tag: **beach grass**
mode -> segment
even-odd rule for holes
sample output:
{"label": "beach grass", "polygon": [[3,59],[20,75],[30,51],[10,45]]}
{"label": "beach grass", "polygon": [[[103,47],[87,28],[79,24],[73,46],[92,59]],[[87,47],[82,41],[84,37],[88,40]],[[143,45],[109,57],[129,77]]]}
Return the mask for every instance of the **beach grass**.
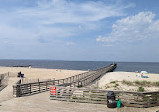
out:
{"label": "beach grass", "polygon": [[155,82],[142,80],[142,81],[137,80],[135,81],[131,81],[123,80],[122,83],[127,85],[130,86],[136,86],[134,85],[139,86],[149,86],[147,87],[153,86],[157,86],[155,87],[159,86],[159,81],[157,81]]}
{"label": "beach grass", "polygon": [[122,84],[126,84],[126,85],[130,86],[134,85],[133,82],[125,80],[124,81],[123,79]]}

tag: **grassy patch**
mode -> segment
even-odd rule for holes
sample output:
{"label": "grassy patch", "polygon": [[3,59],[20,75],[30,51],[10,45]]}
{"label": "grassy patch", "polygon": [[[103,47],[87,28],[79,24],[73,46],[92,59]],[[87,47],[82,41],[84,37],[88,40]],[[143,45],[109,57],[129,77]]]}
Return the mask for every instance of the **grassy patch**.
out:
{"label": "grassy patch", "polygon": [[133,85],[140,86],[148,86],[146,87],[155,86],[159,86],[159,81],[157,82],[145,81],[146,80],[141,81],[137,80],[133,82],[124,80],[123,79],[122,84],[125,84],[129,86],[135,86]]}
{"label": "grassy patch", "polygon": [[153,85],[154,86],[159,86],[159,81],[157,82],[153,82],[152,86]]}
{"label": "grassy patch", "polygon": [[133,82],[124,80],[123,79],[122,84],[125,84],[129,86],[133,85]]}
{"label": "grassy patch", "polygon": [[114,87],[118,87],[119,85],[120,84],[115,84]]}
{"label": "grassy patch", "polygon": [[116,82],[117,81],[113,81],[109,83],[115,84]]}
{"label": "grassy patch", "polygon": [[151,86],[152,84],[152,82],[148,81],[139,81],[137,80],[133,82],[136,83],[134,84],[141,86]]}
{"label": "grassy patch", "polygon": [[143,87],[140,86],[137,91],[140,92],[144,92],[145,91]]}
{"label": "grassy patch", "polygon": [[106,89],[110,88],[110,86],[105,86],[105,90]]}

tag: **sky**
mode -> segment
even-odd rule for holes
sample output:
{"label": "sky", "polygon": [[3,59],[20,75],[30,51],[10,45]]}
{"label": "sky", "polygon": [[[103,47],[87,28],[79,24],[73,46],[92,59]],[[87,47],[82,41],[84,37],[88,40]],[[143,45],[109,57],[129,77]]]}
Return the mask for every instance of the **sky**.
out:
{"label": "sky", "polygon": [[159,62],[159,0],[0,0],[0,53],[1,51],[0,59],[34,59],[57,60],[68,60],[91,61],[117,61],[140,62]]}

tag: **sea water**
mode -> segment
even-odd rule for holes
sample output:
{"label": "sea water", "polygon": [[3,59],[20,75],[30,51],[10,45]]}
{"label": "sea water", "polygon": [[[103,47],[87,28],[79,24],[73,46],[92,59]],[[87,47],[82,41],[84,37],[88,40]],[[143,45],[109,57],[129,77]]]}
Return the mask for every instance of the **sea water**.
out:
{"label": "sea water", "polygon": [[[114,63],[113,62],[109,61],[68,61],[50,60],[0,60],[0,66],[5,66],[9,67],[16,66],[25,66],[32,65],[33,68],[41,68],[56,69],[60,69],[77,70],[91,70],[106,66],[112,63]],[[116,62],[115,63],[117,63],[117,68],[114,70],[117,71],[133,72],[138,71],[146,71],[150,73],[159,73],[159,63],[155,62]]]}

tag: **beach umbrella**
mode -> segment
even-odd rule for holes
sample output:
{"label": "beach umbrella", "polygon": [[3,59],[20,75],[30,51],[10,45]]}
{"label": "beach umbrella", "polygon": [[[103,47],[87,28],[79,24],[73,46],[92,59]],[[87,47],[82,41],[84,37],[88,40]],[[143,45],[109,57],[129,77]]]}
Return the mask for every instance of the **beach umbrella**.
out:
{"label": "beach umbrella", "polygon": [[141,71],[141,73],[147,74],[149,72],[145,71]]}

